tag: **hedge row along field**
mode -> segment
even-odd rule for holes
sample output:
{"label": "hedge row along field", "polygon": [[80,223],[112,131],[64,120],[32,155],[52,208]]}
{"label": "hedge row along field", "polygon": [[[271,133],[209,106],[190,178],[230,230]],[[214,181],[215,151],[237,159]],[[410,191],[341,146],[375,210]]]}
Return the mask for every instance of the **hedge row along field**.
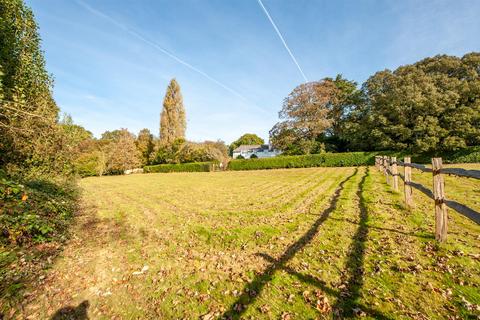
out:
{"label": "hedge row along field", "polygon": [[[323,167],[342,167],[368,165],[373,165],[375,156],[380,154],[391,156],[395,156],[400,159],[411,154],[407,152],[393,152],[358,152],[336,153],[328,153],[294,156],[281,156],[270,158],[242,159],[238,159],[230,161],[228,166],[228,170],[250,170],[269,169],[292,168]],[[471,147],[460,151],[438,155],[444,159],[444,163],[473,163],[480,162],[480,147]],[[419,163],[430,163],[431,157],[436,156],[432,154],[426,154],[422,155],[412,155],[412,161]]]}
{"label": "hedge row along field", "polygon": [[214,162],[193,162],[195,163],[172,164],[166,164],[147,166],[144,167],[144,173],[157,173],[180,172],[206,172],[213,171]]}
{"label": "hedge row along field", "polygon": [[374,158],[376,154],[371,152],[354,152],[350,153],[327,153],[307,155],[297,156],[282,156],[270,158],[245,159],[229,161],[228,170],[247,170],[268,169],[291,168],[322,167],[345,167],[372,164],[374,163]]}
{"label": "hedge row along field", "polygon": [[[399,159],[411,154],[407,152],[380,152],[358,152],[336,153],[328,153],[294,156],[280,156],[272,158],[242,159],[236,159],[229,162],[228,169],[233,171],[244,170],[278,169],[285,168],[329,167],[343,167],[369,165],[373,165],[375,156],[380,154],[391,156],[395,156]],[[144,173],[150,173],[187,172],[205,172],[214,171],[214,162],[196,162],[194,163],[153,165],[144,167]],[[442,157],[445,163],[473,163],[480,162],[480,147],[472,147],[456,152],[438,155]],[[413,155],[411,160],[417,163],[429,163],[431,158],[436,155],[428,154],[422,155]]]}

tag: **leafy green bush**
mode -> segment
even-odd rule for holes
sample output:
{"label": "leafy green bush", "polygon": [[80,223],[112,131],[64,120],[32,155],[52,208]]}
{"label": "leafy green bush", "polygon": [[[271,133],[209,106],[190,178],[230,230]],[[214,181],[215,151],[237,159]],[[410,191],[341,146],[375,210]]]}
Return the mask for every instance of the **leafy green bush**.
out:
{"label": "leafy green bush", "polygon": [[0,243],[5,244],[26,244],[32,242],[40,242],[52,240],[63,233],[69,219],[73,214],[75,208],[76,192],[75,184],[66,182],[61,183],[45,180],[32,180],[22,184],[0,175]]}
{"label": "leafy green bush", "polygon": [[180,172],[206,172],[213,171],[213,166],[216,162],[191,162],[193,163],[173,164],[164,164],[148,166],[144,166],[144,173],[157,173]]}
{"label": "leafy green bush", "polygon": [[92,151],[94,152],[80,154],[74,163],[77,174],[81,177],[97,176],[103,174],[106,166],[105,161],[106,163],[106,155],[100,151]]}
{"label": "leafy green bush", "polygon": [[236,159],[229,162],[228,169],[231,170],[249,170],[266,169],[289,168],[320,167],[336,167],[349,166],[370,165],[374,164],[374,158],[377,153],[373,152],[352,152],[348,153],[327,153],[296,156],[279,156],[271,158],[264,158],[240,160]]}
{"label": "leafy green bush", "polygon": [[480,146],[476,146],[474,147],[469,147],[465,149],[447,154],[444,155],[443,163],[480,163]]}

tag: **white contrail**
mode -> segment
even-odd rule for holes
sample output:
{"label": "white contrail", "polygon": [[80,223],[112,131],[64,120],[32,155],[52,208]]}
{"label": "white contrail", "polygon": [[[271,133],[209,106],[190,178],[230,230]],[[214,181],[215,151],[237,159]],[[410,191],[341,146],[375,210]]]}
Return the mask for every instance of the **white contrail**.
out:
{"label": "white contrail", "polygon": [[303,71],[292,52],[291,51],[282,35],[272,18],[263,3],[262,0],[258,0],[259,5],[260,5],[267,17],[271,23],[277,34],[281,40],[285,48],[288,52],[293,61],[294,62],[305,81],[305,82],[309,82]]}
{"label": "white contrail", "polygon": [[[93,8],[82,0],[76,0],[77,3],[95,15],[105,19],[140,40],[150,45],[159,51],[163,53],[176,61],[181,64],[205,77],[219,86],[250,104],[252,104],[247,98],[237,91],[222,83],[201,70],[197,68],[170,52],[163,48],[155,42],[149,40],[137,32],[120,23],[108,15],[104,13]],[[254,107],[264,112],[267,112],[262,108],[258,107],[257,105],[253,104]]]}

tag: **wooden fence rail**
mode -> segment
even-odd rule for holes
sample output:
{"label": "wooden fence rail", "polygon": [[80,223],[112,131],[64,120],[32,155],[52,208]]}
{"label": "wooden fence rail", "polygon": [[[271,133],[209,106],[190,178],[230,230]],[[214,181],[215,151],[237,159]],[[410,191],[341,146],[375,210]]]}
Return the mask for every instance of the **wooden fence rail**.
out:
{"label": "wooden fence rail", "polygon": [[[405,203],[408,208],[412,208],[414,203],[413,198],[413,187],[426,195],[434,201],[435,209],[435,239],[441,242],[446,241],[448,220],[447,207],[452,209],[467,217],[476,223],[480,225],[480,212],[475,210],[455,201],[446,199],[445,192],[445,184],[443,175],[446,174],[477,179],[480,179],[480,170],[468,170],[460,168],[443,168],[442,158],[432,158],[432,168],[429,168],[424,165],[411,163],[411,157],[405,157],[403,162],[398,160],[394,157],[382,156],[375,156],[375,165],[386,177],[387,183],[391,185],[394,190],[398,192],[398,177],[404,182],[404,187]],[[418,183],[413,182],[412,175],[412,167],[423,172],[432,173],[433,179],[433,191]],[[398,166],[404,167],[404,174],[398,173]]]}

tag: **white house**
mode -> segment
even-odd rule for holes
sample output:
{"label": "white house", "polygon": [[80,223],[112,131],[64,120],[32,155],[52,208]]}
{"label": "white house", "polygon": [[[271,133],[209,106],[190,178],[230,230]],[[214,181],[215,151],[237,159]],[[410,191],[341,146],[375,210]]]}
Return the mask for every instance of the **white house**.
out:
{"label": "white house", "polygon": [[233,150],[233,159],[237,158],[241,156],[246,159],[251,158],[253,154],[258,158],[263,158],[274,157],[282,153],[281,151],[274,149],[269,145],[241,145]]}

